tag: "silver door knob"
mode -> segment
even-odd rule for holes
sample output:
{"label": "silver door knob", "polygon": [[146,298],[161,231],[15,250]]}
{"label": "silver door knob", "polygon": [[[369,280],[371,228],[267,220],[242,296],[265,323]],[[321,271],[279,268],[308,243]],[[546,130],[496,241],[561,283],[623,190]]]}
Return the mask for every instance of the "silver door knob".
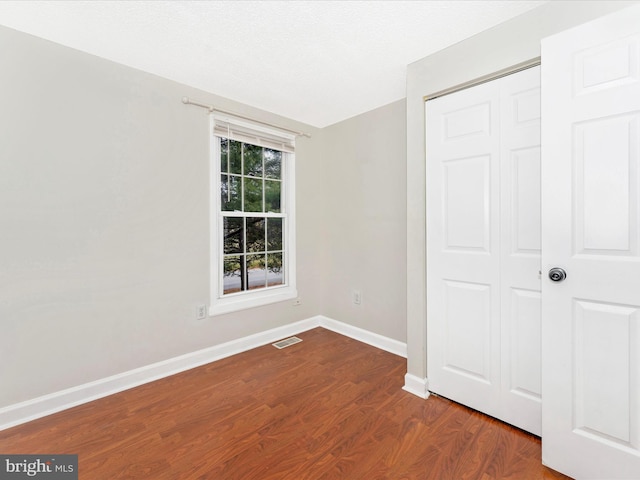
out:
{"label": "silver door knob", "polygon": [[566,271],[561,268],[556,267],[551,269],[550,268],[548,275],[551,280],[555,282],[560,282],[566,279],[567,276]]}

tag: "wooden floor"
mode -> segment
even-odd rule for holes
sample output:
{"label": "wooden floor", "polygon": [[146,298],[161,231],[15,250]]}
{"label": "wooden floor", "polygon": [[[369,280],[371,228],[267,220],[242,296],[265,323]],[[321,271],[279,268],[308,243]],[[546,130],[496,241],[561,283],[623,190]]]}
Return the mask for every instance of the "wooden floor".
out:
{"label": "wooden floor", "polygon": [[275,480],[358,479],[516,480],[568,478],[542,466],[540,439],[435,395],[425,401],[402,390],[407,360],[320,328],[297,335],[305,341],[282,350],[266,346],[0,432],[0,454],[79,454],[80,480],[149,479]]}

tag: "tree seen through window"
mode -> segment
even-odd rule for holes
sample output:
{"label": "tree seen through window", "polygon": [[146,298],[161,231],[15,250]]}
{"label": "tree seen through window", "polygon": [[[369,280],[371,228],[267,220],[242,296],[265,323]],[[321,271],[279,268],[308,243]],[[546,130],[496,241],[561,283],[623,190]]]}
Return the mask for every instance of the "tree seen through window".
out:
{"label": "tree seen through window", "polygon": [[220,144],[221,177],[220,182],[221,208],[223,216],[223,295],[244,291],[277,286],[285,283],[283,266],[284,256],[284,245],[283,236],[285,217],[281,210],[282,200],[282,171],[283,154],[279,151],[221,137]]}

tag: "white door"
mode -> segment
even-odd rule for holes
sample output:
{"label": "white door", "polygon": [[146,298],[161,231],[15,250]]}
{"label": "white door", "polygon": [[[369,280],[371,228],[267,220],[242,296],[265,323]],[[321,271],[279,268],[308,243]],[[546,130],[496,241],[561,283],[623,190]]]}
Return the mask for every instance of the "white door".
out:
{"label": "white door", "polygon": [[[640,479],[640,140],[640,7],[635,6],[548,38],[542,42],[542,93],[543,277],[542,292],[543,418],[542,443],[544,464],[578,479]],[[553,267],[565,269],[567,280],[553,283],[546,273]]]}
{"label": "white door", "polygon": [[426,102],[427,200],[427,358],[429,390],[506,421],[536,434],[540,433],[540,140],[540,107],[539,66]]}

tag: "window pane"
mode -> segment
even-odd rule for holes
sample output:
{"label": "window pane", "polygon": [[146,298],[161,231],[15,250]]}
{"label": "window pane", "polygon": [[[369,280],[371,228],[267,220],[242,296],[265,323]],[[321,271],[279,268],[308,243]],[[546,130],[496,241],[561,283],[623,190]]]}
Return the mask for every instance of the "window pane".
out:
{"label": "window pane", "polygon": [[244,175],[254,176],[258,177],[262,177],[262,147],[257,146],[249,144],[244,144]]}
{"label": "window pane", "polygon": [[262,147],[225,138],[220,138],[220,207],[225,216],[221,216],[220,227],[223,241],[222,250],[222,295],[242,293],[286,284],[287,276],[283,263],[285,258],[285,244],[284,231],[286,219],[276,215],[266,217],[265,213],[281,214],[283,207],[285,165],[286,155],[280,151]]}
{"label": "window pane", "polygon": [[240,174],[242,173],[242,168],[241,147],[242,143],[237,141],[229,140],[228,142],[229,148],[230,164],[229,173]]}
{"label": "window pane", "polygon": [[232,256],[224,258],[223,285],[223,293],[225,294],[237,292],[245,289],[244,286],[245,282],[243,280],[241,272],[243,270],[241,267],[244,260],[244,256]]}
{"label": "window pane", "polygon": [[269,178],[280,179],[281,177],[281,170],[282,152],[265,148],[264,151],[264,159],[265,177]]}
{"label": "window pane", "polygon": [[262,212],[262,180],[258,179],[245,178],[244,185],[245,192],[244,193],[244,212]]}
{"label": "window pane", "polygon": [[282,285],[284,283],[283,272],[283,258],[281,253],[275,254],[267,254],[267,268],[268,266],[267,278],[268,286]]}
{"label": "window pane", "polygon": [[267,251],[282,250],[283,241],[282,240],[282,232],[283,218],[267,218]]}
{"label": "window pane", "polygon": [[243,218],[239,217],[224,217],[224,254],[240,253],[244,253],[244,235]]}
{"label": "window pane", "polygon": [[246,220],[247,236],[247,252],[264,252],[265,248],[265,218],[248,217]]}
{"label": "window pane", "polygon": [[249,289],[265,288],[266,283],[265,254],[261,255],[247,255],[247,263],[248,283]]}
{"label": "window pane", "polygon": [[267,212],[280,212],[281,200],[281,181],[273,181],[265,180],[265,206]]}
{"label": "window pane", "polygon": [[224,173],[228,172],[228,139],[224,138],[220,138],[220,154],[221,152],[220,159],[221,161],[220,170],[223,174]]}
{"label": "window pane", "polygon": [[241,184],[240,177],[222,174],[221,177],[221,207],[223,211],[230,211],[241,210],[241,199],[240,194]]}

